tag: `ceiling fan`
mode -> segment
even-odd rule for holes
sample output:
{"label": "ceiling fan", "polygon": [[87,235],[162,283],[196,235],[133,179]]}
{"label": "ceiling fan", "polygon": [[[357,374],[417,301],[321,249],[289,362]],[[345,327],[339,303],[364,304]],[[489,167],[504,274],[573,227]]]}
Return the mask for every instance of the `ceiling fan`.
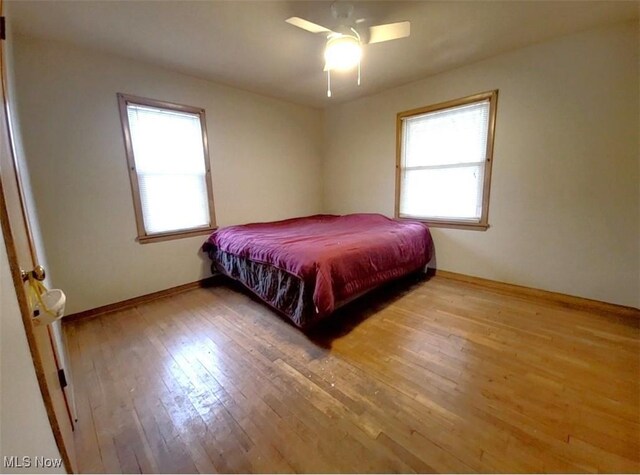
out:
{"label": "ceiling fan", "polygon": [[327,96],[331,98],[331,70],[337,70],[342,71],[349,70],[357,66],[358,70],[357,84],[360,85],[361,62],[363,45],[383,42],[408,37],[410,33],[410,22],[406,21],[380,25],[371,26],[367,28],[363,27],[364,19],[354,19],[354,5],[345,2],[337,1],[331,5],[331,11],[337,25],[331,29],[298,17],[291,17],[285,20],[287,23],[315,34],[326,34],[326,44],[324,53],[325,65],[324,69],[327,73]]}

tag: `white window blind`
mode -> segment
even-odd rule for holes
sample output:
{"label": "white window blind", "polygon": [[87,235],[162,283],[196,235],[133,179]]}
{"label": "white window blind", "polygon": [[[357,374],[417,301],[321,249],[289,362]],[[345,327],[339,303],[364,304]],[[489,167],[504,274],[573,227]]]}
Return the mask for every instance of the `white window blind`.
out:
{"label": "white window blind", "polygon": [[196,114],[127,103],[127,112],[145,230],[147,234],[153,234],[211,226],[206,171],[206,161],[200,116]]}
{"label": "white window blind", "polygon": [[490,110],[490,101],[487,100],[414,116],[403,118],[401,153],[401,184],[399,210],[400,216],[433,219],[479,222],[482,216],[484,175],[485,171]]}

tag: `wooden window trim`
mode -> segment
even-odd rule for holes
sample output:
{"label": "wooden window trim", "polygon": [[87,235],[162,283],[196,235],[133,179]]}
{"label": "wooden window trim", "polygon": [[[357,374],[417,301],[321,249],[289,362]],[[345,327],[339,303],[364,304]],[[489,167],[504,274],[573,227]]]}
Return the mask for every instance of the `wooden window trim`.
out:
{"label": "wooden window trim", "polygon": [[206,227],[198,228],[151,234],[151,235],[140,236],[136,239],[142,244],[172,240],[202,235],[210,234],[218,228],[215,226],[210,226]]}
{"label": "wooden window trim", "polygon": [[[136,220],[137,236],[136,240],[142,244],[183,238],[207,234],[217,229],[215,215],[211,170],[206,123],[205,110],[201,108],[120,93],[117,94],[128,168],[131,185],[135,216]],[[196,114],[200,117],[203,145],[203,158],[206,169],[206,183],[211,226],[157,233],[147,233],[145,229],[144,224],[138,179],[129,124],[127,109],[127,104],[133,104],[163,109]]]}
{"label": "wooden window trim", "polygon": [[[398,113],[396,120],[396,183],[395,206],[395,218],[408,219],[420,221],[430,226],[447,228],[476,230],[483,231],[489,228],[488,220],[489,210],[490,188],[494,146],[496,117],[497,109],[498,89],[461,98]],[[403,119],[410,117],[487,100],[488,98],[490,106],[485,169],[483,185],[483,199],[481,216],[479,221],[429,219],[422,217],[405,216],[400,214],[400,201],[402,181],[402,135]]]}

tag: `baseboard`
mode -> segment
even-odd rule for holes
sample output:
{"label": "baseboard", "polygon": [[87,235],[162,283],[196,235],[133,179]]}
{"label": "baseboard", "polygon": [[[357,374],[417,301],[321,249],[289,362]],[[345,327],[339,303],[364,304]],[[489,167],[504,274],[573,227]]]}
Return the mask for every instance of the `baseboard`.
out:
{"label": "baseboard", "polygon": [[186,292],[193,289],[199,288],[210,287],[216,284],[220,278],[217,274],[210,277],[193,282],[151,293],[114,303],[76,313],[63,317],[63,323],[69,323],[84,319],[95,317],[106,313],[125,310],[151,301],[170,296]]}
{"label": "baseboard", "polygon": [[[512,284],[436,269],[429,268],[426,273],[428,277],[436,277],[463,282],[489,289],[495,292],[527,298],[541,300],[577,309],[622,316],[640,318],[640,309],[574,296]],[[218,284],[223,277],[221,273],[208,278],[110,304],[69,315],[63,318],[63,323],[69,323],[84,319],[98,316],[106,313],[124,310],[161,298],[182,293],[197,288],[209,287]]]}
{"label": "baseboard", "polygon": [[601,313],[612,314],[624,317],[631,317],[640,318],[640,309],[611,303],[574,296],[507,283],[436,269],[429,269],[426,275],[435,276],[467,283],[487,288],[493,291],[526,298],[533,298],[577,309]]}

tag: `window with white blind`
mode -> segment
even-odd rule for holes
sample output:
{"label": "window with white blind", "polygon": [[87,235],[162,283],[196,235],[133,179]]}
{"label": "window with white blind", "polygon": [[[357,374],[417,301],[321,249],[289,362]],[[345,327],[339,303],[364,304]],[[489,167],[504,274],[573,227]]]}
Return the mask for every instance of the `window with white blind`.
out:
{"label": "window with white blind", "polygon": [[207,233],[215,228],[215,224],[209,160],[206,135],[205,114],[203,109],[119,94],[120,109],[133,194],[139,242],[148,242]]}
{"label": "window with white blind", "polygon": [[497,90],[398,114],[398,153],[396,213],[397,217],[419,219],[436,226],[484,229],[488,228],[488,205],[497,97]]}

